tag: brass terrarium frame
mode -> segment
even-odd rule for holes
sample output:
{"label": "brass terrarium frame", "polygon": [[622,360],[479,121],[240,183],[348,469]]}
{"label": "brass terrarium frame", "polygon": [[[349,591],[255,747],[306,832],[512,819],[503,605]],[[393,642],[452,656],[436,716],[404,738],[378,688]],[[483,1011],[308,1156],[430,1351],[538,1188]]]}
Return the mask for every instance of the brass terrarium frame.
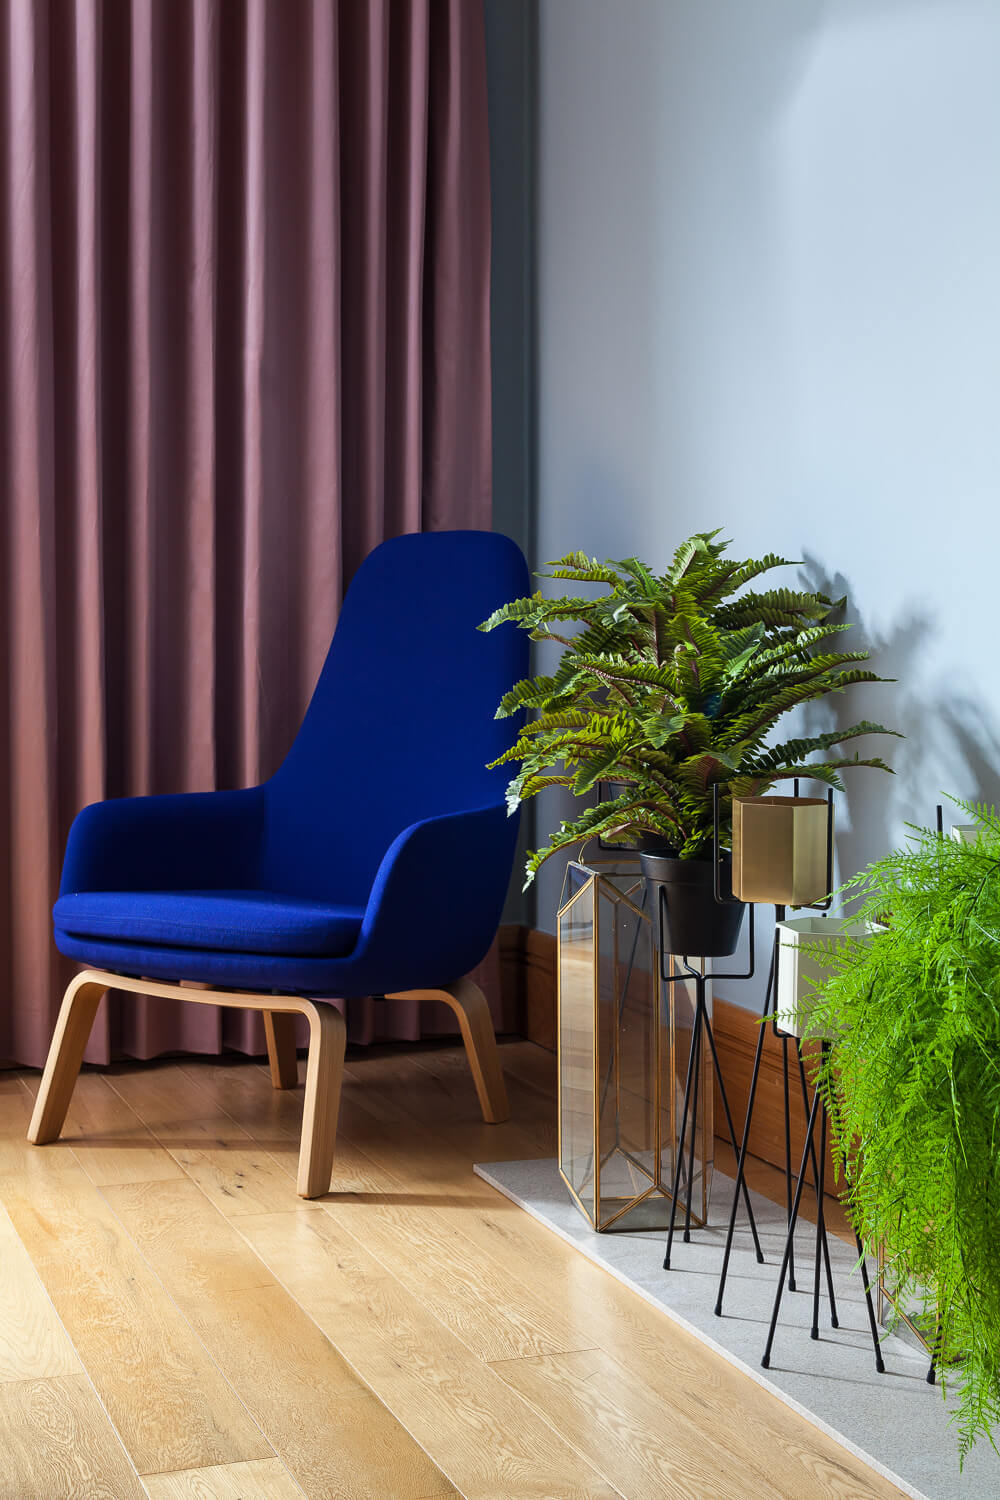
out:
{"label": "brass terrarium frame", "polygon": [[930,1363],[925,1379],[930,1385],[936,1382],[936,1368],[944,1337],[944,1319],[939,1305],[936,1306],[933,1322],[933,1331],[912,1312],[908,1312],[901,1304],[895,1288],[891,1289],[887,1283],[887,1272],[889,1268],[886,1258],[884,1241],[877,1245],[876,1315],[879,1325],[889,1331],[899,1334],[901,1324],[910,1333],[911,1339],[919,1348],[930,1356]]}
{"label": "brass terrarium frame", "polygon": [[[573,862],[567,867],[558,915],[559,1171],[572,1197],[597,1231],[666,1228],[672,1217],[678,1119],[678,1073],[683,1077],[695,1036],[695,1008],[692,1000],[688,1052],[683,1049],[684,1027],[678,1024],[677,983],[662,984],[651,916],[646,910],[646,885],[633,860]],[[701,1148],[688,1164],[676,1202],[686,1207],[691,1186],[690,1222],[701,1228],[707,1220],[713,1153],[713,1106],[709,1057],[701,1058],[702,1084],[697,1126]],[[629,1076],[638,1059],[640,1078]],[[574,939],[569,935],[575,927],[584,936]],[[581,1101],[573,1108],[574,1091]]]}

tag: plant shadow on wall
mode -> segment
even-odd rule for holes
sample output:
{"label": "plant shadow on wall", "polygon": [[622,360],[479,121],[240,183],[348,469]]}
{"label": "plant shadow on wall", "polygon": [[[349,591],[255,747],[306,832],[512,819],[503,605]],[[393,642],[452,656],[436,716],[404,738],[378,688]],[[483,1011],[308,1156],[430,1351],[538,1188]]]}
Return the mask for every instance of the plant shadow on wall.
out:
{"label": "plant shadow on wall", "polygon": [[[918,671],[921,658],[934,643],[936,622],[930,613],[914,610],[885,632],[875,631],[850,601],[842,617],[852,624],[887,686],[869,690],[882,700],[876,708],[890,715],[904,737],[893,756],[894,778],[852,778],[847,790],[850,819],[838,818],[836,840],[838,867],[846,879],[882,855],[898,841],[904,824],[924,825],[934,821],[935,808],[948,790],[972,801],[1000,805],[1000,726],[981,704],[943,684],[928,684]],[[800,711],[805,734],[830,732],[851,724],[858,705],[857,690],[850,685],[842,692],[808,704]],[[842,573],[829,574],[820,560],[804,551],[800,579],[803,586],[837,599],[853,599],[850,583]]]}

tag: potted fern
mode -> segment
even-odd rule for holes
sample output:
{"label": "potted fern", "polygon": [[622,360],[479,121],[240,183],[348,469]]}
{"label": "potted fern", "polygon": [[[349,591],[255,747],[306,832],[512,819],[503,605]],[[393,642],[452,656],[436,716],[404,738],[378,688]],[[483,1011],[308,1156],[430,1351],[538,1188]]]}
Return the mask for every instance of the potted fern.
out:
{"label": "potted fern", "polygon": [[994,808],[959,804],[978,823],[975,841],[941,837],[931,829],[912,829],[910,843],[875,862],[842,889],[861,903],[854,916],[859,924],[888,923],[867,940],[818,945],[814,956],[822,971],[811,1001],[808,1034],[834,1037],[822,1079],[852,1217],[869,1252],[882,1246],[896,1306],[910,1310],[927,1332],[945,1391],[957,1383],[960,1459],[978,1437],[994,1442],[992,1430],[1000,1420],[1000,860],[1000,818]]}
{"label": "potted fern", "polygon": [[618,794],[563,822],[545,847],[529,855],[526,885],[552,853],[594,837],[640,845],[648,874],[666,883],[671,952],[711,956],[735,950],[742,908],[716,904],[712,863],[714,787],[720,788],[723,841],[731,837],[732,798],[759,796],[779,782],[802,775],[839,787],[842,768],[863,765],[889,770],[881,759],[827,753],[857,736],[893,732],[867,720],[827,733],[770,744],[775,726],[788,710],[856,683],[883,680],[862,665],[869,653],[830,650],[830,639],[850,627],[834,617],[844,601],[782,587],[760,591],[748,587],[763,574],[792,563],[771,553],[759,560],[734,561],[717,531],[694,535],[678,548],[666,572],[658,574],[635,558],[601,562],[577,551],[560,559],[540,576],[603,588],[595,597],[544,598],[540,592],[504,605],[479,627],[485,631],[513,621],[538,641],[556,642],[564,649],[555,674],[530,677],[505,694],[496,716],[529,714],[514,745],[495,765],[521,763],[507,789],[510,808],[552,786],[563,786],[586,798],[602,782],[618,784]]}

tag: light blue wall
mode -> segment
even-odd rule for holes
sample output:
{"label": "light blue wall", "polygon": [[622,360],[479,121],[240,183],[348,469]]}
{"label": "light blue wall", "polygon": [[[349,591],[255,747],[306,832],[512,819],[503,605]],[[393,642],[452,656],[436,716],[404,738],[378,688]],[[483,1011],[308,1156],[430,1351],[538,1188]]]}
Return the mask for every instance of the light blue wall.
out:
{"label": "light blue wall", "polygon": [[[897,684],[856,690],[837,715],[879,718],[905,731],[905,742],[888,742],[897,777],[859,770],[840,806],[839,866],[846,876],[902,835],[904,820],[930,820],[941,790],[1000,799],[1000,675],[996,628],[1000,556],[1000,7],[995,0],[542,0],[540,16],[538,287],[539,558],[573,548],[664,563],[679,538],[720,525],[745,555],[773,549],[806,560],[802,579],[850,594],[858,634]],[[559,872],[539,881],[538,925],[552,929]]]}

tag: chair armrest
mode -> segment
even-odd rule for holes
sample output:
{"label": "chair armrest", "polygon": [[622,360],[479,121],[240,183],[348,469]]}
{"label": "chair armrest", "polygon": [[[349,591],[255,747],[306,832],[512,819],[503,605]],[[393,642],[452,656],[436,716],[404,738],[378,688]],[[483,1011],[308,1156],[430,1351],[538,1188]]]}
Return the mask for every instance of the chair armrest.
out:
{"label": "chair armrest", "polygon": [[254,884],[262,838],[264,799],[262,786],[242,790],[112,799],[85,807],[75,818],[68,839],[60,890],[61,895],[94,890],[172,890],[241,887]]}
{"label": "chair armrest", "polygon": [[519,822],[517,814],[508,817],[505,804],[431,818],[412,824],[399,835],[385,854],[374,881],[353,960],[366,975],[372,993],[445,984],[466,974],[483,959],[497,931],[510,878]]}

